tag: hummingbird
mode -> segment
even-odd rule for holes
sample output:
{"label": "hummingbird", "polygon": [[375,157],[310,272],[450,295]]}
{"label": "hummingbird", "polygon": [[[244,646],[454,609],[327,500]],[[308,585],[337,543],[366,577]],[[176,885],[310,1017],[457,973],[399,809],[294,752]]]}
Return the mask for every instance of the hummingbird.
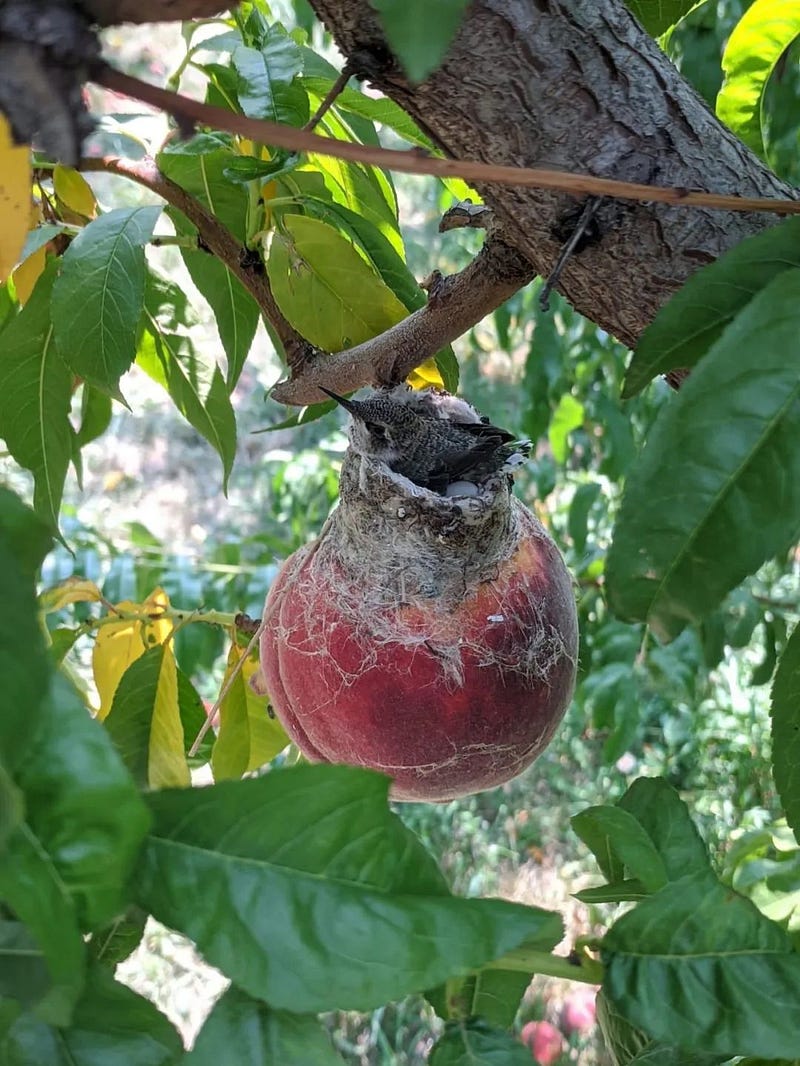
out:
{"label": "hummingbird", "polygon": [[351,440],[355,449],[387,465],[419,486],[444,495],[476,494],[478,483],[505,469],[509,471],[524,460],[530,448],[530,441],[515,439],[514,435],[480,418],[467,403],[434,390],[414,391],[404,386],[377,391],[363,400],[348,399],[320,386],[322,391],[352,415]]}

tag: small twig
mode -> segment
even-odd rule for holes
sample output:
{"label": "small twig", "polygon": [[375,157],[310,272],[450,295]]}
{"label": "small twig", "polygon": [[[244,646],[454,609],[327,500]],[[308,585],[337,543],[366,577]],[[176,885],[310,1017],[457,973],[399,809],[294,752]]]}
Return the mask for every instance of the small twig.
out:
{"label": "small twig", "polygon": [[488,228],[493,218],[493,210],[482,204],[473,204],[471,200],[465,200],[458,203],[444,213],[437,228],[442,233],[458,228]]}
{"label": "small twig", "polygon": [[153,86],[104,64],[98,64],[92,69],[91,80],[107,89],[124,94],[168,113],[177,119],[228,131],[265,144],[363,163],[401,172],[442,177],[457,177],[469,182],[491,182],[521,187],[548,189],[575,196],[596,195],[626,200],[667,203],[676,206],[747,212],[762,212],[791,215],[800,214],[800,201],[740,196],[622,181],[562,171],[481,163],[477,161],[442,158],[414,150],[398,150],[338,140],[265,120],[254,119]]}
{"label": "small twig", "polygon": [[588,227],[602,202],[602,197],[591,197],[587,201],[579,217],[572,233],[562,249],[553,269],[547,278],[539,294],[539,304],[542,311],[547,312],[549,308],[550,295],[560,279],[561,274],[569,259],[584,236]]}
{"label": "small twig", "polygon": [[319,106],[316,112],[302,128],[305,131],[312,132],[345,88],[353,72],[349,60],[345,65]]}
{"label": "small twig", "polygon": [[206,720],[201,727],[188,753],[189,757],[195,756],[203,739],[210,728],[217,713],[223,701],[242,669],[246,660],[252,652],[258,641],[261,633],[265,627],[266,619],[262,618],[246,649],[234,666],[229,676],[212,707],[208,712]]}

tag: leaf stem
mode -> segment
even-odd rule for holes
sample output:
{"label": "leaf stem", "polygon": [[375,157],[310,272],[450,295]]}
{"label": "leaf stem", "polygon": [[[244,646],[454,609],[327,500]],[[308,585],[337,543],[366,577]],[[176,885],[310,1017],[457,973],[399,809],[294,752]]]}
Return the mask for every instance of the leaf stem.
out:
{"label": "leaf stem", "polygon": [[486,964],[485,969],[532,973],[591,984],[601,984],[603,977],[603,968],[600,962],[584,954],[574,961],[568,957],[554,955],[548,952],[538,951],[522,947],[513,951],[498,959]]}
{"label": "leaf stem", "polygon": [[197,251],[199,246],[197,237],[185,235],[164,235],[151,237],[150,245],[156,247],[172,246],[181,247]]}
{"label": "leaf stem", "polygon": [[172,607],[152,610],[128,610],[113,606],[107,614],[85,620],[79,628],[87,634],[108,624],[117,624],[121,621],[139,622],[146,625],[166,619],[180,625],[192,622],[198,622],[230,628],[235,625],[236,614],[218,611],[186,610]]}
{"label": "leaf stem", "polygon": [[225,697],[244,666],[245,662],[255,647],[265,626],[266,618],[264,617],[260,622],[247,647],[236,662],[212,707],[208,712],[206,719],[199,731],[188,753],[189,758],[195,756],[203,739],[210,728]]}

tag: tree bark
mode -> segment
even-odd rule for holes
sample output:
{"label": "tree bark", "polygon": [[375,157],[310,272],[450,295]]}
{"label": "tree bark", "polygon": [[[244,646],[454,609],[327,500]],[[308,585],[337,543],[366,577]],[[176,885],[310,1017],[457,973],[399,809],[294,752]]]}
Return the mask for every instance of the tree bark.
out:
{"label": "tree bark", "polygon": [[[798,194],[774,176],[712,113],[620,0],[473,0],[441,67],[418,86],[411,85],[390,53],[369,0],[310,0],[313,8],[335,37],[338,45],[370,82],[406,109],[446,154],[500,164],[548,167],[625,180],[750,196],[792,198]],[[695,271],[743,239],[777,222],[776,217],[647,203],[602,202],[598,213],[599,239],[571,258],[557,287],[577,309],[631,347],[670,295]],[[502,236],[527,257],[539,274],[548,275],[576,217],[576,200],[553,192],[486,184],[477,187],[503,228]]]}

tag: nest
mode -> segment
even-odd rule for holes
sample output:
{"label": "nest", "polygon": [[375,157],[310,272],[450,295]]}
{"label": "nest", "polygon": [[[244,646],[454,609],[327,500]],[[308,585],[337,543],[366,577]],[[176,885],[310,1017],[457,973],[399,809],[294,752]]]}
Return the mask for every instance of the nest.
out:
{"label": "nest", "polygon": [[[509,475],[498,473],[478,486],[475,495],[446,497],[423,488],[350,447],[344,459],[340,487],[341,502],[324,527],[319,539],[298,555],[288,582],[292,601],[279,611],[279,640],[313,656],[327,653],[334,627],[344,625],[348,635],[348,661],[335,661],[341,686],[348,687],[366,671],[385,662],[387,645],[402,646],[407,670],[413,675],[416,652],[437,659],[440,676],[449,690],[464,685],[466,662],[495,671],[501,683],[547,684],[552,670],[566,658],[575,662],[575,623],[562,632],[561,619],[575,617],[571,583],[555,547],[536,518],[511,494]],[[539,574],[533,566],[518,580],[509,571],[524,539],[529,553],[542,553],[556,564],[558,572]]]}

